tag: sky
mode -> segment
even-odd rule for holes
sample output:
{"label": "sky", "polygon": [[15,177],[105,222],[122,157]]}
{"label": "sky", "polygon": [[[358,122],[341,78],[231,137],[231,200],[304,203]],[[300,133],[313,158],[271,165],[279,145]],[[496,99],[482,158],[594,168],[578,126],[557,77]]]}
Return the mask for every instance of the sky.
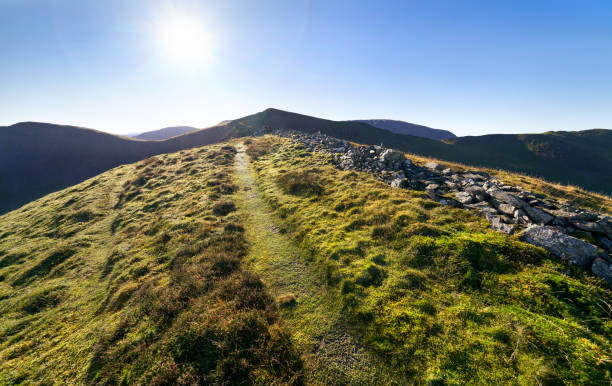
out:
{"label": "sky", "polygon": [[38,121],[81,126],[121,134],[140,132],[178,125],[205,127],[272,107],[335,120],[379,118],[397,119],[452,131],[458,135],[539,132],[557,130],[612,129],[612,1],[564,0],[461,1],[259,0],[187,1],[149,0],[0,0],[0,126],[23,121]]}

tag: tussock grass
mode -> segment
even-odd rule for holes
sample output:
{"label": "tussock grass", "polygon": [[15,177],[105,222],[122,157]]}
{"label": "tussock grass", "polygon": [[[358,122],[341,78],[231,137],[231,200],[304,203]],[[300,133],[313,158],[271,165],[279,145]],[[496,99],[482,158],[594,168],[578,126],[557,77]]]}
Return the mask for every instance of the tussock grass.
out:
{"label": "tussock grass", "polygon": [[323,189],[319,180],[316,170],[303,170],[299,171],[292,171],[286,172],[279,176],[277,182],[280,188],[286,193],[299,196],[304,196],[319,195],[323,193]]}
{"label": "tussock grass", "polygon": [[302,380],[302,361],[279,318],[276,302],[267,292],[258,276],[249,271],[242,262],[248,248],[243,226],[234,214],[232,171],[235,149],[229,145],[218,145],[150,158],[138,163],[119,167],[69,189],[54,193],[0,218],[0,359],[0,384],[39,383],[122,384],[299,384]]}
{"label": "tussock grass", "polygon": [[266,137],[255,140],[248,139],[246,145],[247,145],[246,152],[251,158],[255,160],[264,155],[274,150],[280,143],[276,137],[270,136],[266,136]]}
{"label": "tussock grass", "polygon": [[[336,291],[343,305],[342,318],[356,328],[362,342],[404,376],[406,382],[448,384],[516,383],[521,384],[594,384],[612,380],[612,311],[612,292],[603,282],[581,269],[567,265],[540,249],[521,242],[516,238],[491,231],[483,218],[462,210],[442,206],[423,197],[423,193],[390,188],[367,174],[336,170],[324,154],[306,155],[288,140],[282,140],[282,144],[274,151],[260,157],[255,163],[259,184],[269,205],[277,212],[291,236],[312,252],[312,264],[317,266],[330,291]],[[318,170],[317,177],[324,191],[314,200],[297,196],[278,185],[278,176],[288,171],[300,173],[314,168]]]}

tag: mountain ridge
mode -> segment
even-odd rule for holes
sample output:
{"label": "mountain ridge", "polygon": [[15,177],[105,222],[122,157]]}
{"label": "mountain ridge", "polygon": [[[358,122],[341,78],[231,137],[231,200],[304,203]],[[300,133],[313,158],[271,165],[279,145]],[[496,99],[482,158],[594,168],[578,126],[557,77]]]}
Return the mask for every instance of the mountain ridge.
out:
{"label": "mountain ridge", "polygon": [[397,134],[404,134],[427,138],[435,140],[442,140],[456,138],[455,134],[448,130],[436,129],[426,126],[407,122],[398,120],[384,119],[368,119],[366,120],[354,120],[358,122],[366,123],[378,128],[390,131]]}
{"label": "mountain ridge", "polygon": [[612,130],[596,129],[579,132],[549,132],[542,134],[495,134],[482,136],[458,137],[440,141],[409,135],[393,133],[362,122],[328,120],[270,108],[261,112],[159,141],[147,141],[109,134],[101,131],[73,126],[34,122],[24,122],[0,128],[0,214],[53,191],[64,188],[116,166],[156,155],[210,144],[233,138],[279,130],[295,130],[309,133],[322,132],[331,136],[365,144],[380,144],[417,155],[477,166],[509,170],[544,178],[549,181],[576,185],[598,192],[612,194],[612,150]]}
{"label": "mountain ridge", "polygon": [[174,126],[170,127],[166,127],[161,129],[150,131],[145,132],[135,135],[129,136],[136,139],[147,140],[165,140],[176,136],[185,134],[194,131],[198,130],[198,128],[189,126]]}

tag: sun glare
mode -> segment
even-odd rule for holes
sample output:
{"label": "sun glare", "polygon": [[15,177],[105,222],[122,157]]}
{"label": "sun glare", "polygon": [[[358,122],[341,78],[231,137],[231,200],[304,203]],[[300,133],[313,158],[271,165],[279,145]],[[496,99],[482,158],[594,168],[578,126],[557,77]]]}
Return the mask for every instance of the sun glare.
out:
{"label": "sun glare", "polygon": [[211,44],[210,37],[202,22],[196,18],[188,15],[173,15],[162,22],[159,30],[162,53],[165,59],[174,64],[187,68],[195,68],[205,63],[210,57]]}

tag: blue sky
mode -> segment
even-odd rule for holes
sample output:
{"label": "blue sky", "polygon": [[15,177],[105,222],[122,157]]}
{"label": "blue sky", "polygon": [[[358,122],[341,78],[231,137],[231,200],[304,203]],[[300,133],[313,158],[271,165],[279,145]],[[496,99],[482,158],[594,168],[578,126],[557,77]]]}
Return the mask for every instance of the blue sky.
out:
{"label": "blue sky", "polygon": [[[0,126],[28,120],[78,125],[116,133],[126,133],[150,130],[172,125],[189,125],[203,127],[272,107],[333,119],[392,118],[451,130],[458,135],[470,135],[588,129],[596,127],[612,129],[612,1],[517,1],[381,1],[235,0],[213,1],[113,0],[0,0]],[[198,34],[205,34],[198,59],[184,66],[179,45],[174,56],[162,42],[168,19],[196,22]]]}

